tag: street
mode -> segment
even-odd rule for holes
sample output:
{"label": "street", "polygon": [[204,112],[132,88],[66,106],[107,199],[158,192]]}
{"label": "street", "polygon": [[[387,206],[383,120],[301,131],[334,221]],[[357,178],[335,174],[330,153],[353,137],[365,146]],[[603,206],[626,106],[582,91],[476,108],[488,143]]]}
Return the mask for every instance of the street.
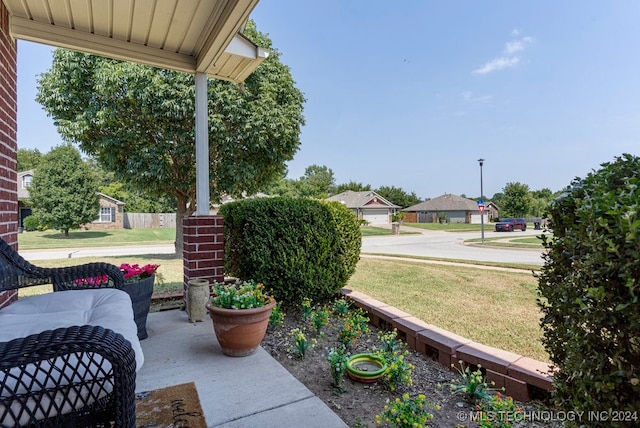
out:
{"label": "street", "polygon": [[[502,248],[483,246],[479,243],[473,245],[463,244],[467,240],[480,237],[480,233],[464,233],[423,231],[423,233],[414,235],[395,235],[364,237],[362,245],[362,253],[419,256],[448,259],[539,265],[544,264],[541,257],[542,251],[523,249]],[[141,246],[100,247],[86,248],[40,250],[24,250],[19,253],[28,261],[51,259],[74,258],[104,256],[120,256],[150,254],[172,254],[174,250],[174,245],[148,245]],[[530,230],[523,232],[499,233],[485,230],[485,238],[499,236],[507,238],[514,238],[539,235],[542,231]]]}
{"label": "street", "polygon": [[[527,249],[504,248],[485,246],[479,243],[472,245],[464,244],[465,240],[480,238],[480,232],[472,233],[438,232],[425,231],[420,235],[404,235],[364,237],[361,251],[365,253],[382,254],[393,254],[463,260],[539,265],[543,265],[542,252],[542,245],[539,251]],[[530,229],[524,232],[503,232],[485,231],[485,238],[494,237],[516,238],[541,235],[541,231]]]}

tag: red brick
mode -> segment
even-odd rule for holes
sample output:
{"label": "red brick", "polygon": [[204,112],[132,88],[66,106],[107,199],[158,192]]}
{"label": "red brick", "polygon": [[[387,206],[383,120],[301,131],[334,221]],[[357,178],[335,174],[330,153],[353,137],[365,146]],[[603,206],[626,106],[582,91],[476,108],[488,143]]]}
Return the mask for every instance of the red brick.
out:
{"label": "red brick", "polygon": [[462,346],[456,350],[456,357],[464,362],[474,366],[480,364],[483,368],[507,375],[509,365],[521,358],[521,356],[517,354],[480,344],[472,342]]}
{"label": "red brick", "polygon": [[422,342],[431,347],[444,352],[454,357],[457,349],[472,342],[471,340],[447,331],[434,326],[430,325],[428,327],[417,334],[417,341]]}
{"label": "red brick", "polygon": [[504,394],[511,397],[515,400],[525,402],[530,400],[529,387],[526,382],[521,381],[508,376],[504,377],[504,385],[505,389]]}
{"label": "red brick", "polygon": [[405,341],[409,348],[417,350],[416,338],[418,332],[423,330],[429,326],[427,323],[413,316],[407,316],[409,317],[395,318],[391,322],[392,327],[398,330],[399,334],[402,333],[401,339]]}
{"label": "red brick", "polygon": [[[486,380],[489,386],[489,387],[499,389],[505,388],[505,381],[506,375],[492,371],[488,369],[486,371]],[[475,367],[471,367],[471,370],[474,371]]]}
{"label": "red brick", "polygon": [[392,320],[396,318],[408,317],[412,315],[408,313],[400,310],[392,306],[379,302],[383,304],[377,305],[372,305],[370,312],[379,318],[386,323],[390,325],[392,324]]}
{"label": "red brick", "polygon": [[509,365],[507,374],[511,377],[525,382],[550,392],[553,388],[553,376],[551,366],[546,363],[527,357],[522,357]]}

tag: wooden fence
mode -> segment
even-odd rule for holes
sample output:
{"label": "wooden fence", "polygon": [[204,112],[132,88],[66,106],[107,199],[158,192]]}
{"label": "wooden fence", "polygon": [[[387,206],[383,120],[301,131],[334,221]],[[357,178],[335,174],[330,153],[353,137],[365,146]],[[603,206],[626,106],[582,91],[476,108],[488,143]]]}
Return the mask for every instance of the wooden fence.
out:
{"label": "wooden fence", "polygon": [[123,220],[124,226],[125,229],[144,228],[176,228],[176,213],[131,213],[125,212]]}

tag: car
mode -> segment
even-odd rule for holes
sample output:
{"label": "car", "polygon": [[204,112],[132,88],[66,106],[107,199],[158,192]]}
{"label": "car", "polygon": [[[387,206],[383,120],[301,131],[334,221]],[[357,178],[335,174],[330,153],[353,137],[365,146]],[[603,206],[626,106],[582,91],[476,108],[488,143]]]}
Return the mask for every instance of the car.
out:
{"label": "car", "polygon": [[506,231],[511,232],[517,229],[524,231],[526,231],[526,221],[522,218],[504,218],[504,219],[495,224],[495,232]]}

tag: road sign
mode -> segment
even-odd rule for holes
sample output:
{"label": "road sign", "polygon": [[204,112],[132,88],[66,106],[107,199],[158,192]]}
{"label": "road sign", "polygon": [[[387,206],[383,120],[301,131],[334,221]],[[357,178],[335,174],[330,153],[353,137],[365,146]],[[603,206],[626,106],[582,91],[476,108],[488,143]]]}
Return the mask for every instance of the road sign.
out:
{"label": "road sign", "polygon": [[482,199],[481,199],[477,201],[477,205],[480,206],[482,205],[483,206],[485,205],[485,201]]}
{"label": "road sign", "polygon": [[478,207],[480,214],[483,214],[485,207],[484,205],[478,205]]}

